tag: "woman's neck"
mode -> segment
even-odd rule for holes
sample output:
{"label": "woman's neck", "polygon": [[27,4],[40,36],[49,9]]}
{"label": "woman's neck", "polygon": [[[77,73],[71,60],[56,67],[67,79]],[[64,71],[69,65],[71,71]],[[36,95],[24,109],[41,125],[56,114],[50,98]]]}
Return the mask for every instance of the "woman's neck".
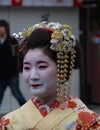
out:
{"label": "woman's neck", "polygon": [[57,95],[55,94],[52,96],[44,97],[40,98],[42,97],[35,97],[38,99],[44,104],[48,104],[53,101],[53,100],[57,98]]}

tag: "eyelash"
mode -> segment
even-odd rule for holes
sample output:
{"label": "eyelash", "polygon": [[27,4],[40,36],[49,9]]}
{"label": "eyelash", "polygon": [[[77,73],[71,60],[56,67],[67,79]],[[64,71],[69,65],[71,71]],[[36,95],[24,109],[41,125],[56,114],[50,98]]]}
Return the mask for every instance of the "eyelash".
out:
{"label": "eyelash", "polygon": [[46,66],[43,65],[39,66],[39,69],[46,69],[48,67]]}
{"label": "eyelash", "polygon": [[[38,67],[40,68],[38,69],[42,69],[42,70],[47,68],[49,66],[42,65]],[[30,70],[30,67],[24,67],[24,71],[25,69],[26,71]]]}
{"label": "eyelash", "polygon": [[30,67],[24,67],[24,70],[30,70]]}

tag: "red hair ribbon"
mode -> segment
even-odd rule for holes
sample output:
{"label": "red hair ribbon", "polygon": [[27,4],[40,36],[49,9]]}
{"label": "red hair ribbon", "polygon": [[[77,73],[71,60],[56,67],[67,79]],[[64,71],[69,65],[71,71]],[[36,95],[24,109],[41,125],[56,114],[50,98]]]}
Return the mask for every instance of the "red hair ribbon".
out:
{"label": "red hair ribbon", "polygon": [[24,43],[20,49],[19,50],[20,54],[27,46],[27,43]]}
{"label": "red hair ribbon", "polygon": [[49,33],[53,33],[53,30],[50,28],[45,28],[45,31],[46,29]]}

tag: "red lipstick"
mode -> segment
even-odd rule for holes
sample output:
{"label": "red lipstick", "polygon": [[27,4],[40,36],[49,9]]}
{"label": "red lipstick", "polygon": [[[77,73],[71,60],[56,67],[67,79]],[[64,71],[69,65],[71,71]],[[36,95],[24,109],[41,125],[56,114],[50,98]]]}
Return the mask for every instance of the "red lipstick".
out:
{"label": "red lipstick", "polygon": [[31,86],[34,88],[36,88],[40,86],[40,84],[32,84]]}

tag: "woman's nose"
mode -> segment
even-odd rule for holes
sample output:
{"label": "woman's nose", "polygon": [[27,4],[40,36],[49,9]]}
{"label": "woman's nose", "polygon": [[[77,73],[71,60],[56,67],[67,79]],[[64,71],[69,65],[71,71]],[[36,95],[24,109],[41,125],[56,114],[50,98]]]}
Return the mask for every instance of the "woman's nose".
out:
{"label": "woman's nose", "polygon": [[33,69],[32,68],[31,73],[30,79],[34,81],[41,79],[40,78],[38,71],[39,70]]}

